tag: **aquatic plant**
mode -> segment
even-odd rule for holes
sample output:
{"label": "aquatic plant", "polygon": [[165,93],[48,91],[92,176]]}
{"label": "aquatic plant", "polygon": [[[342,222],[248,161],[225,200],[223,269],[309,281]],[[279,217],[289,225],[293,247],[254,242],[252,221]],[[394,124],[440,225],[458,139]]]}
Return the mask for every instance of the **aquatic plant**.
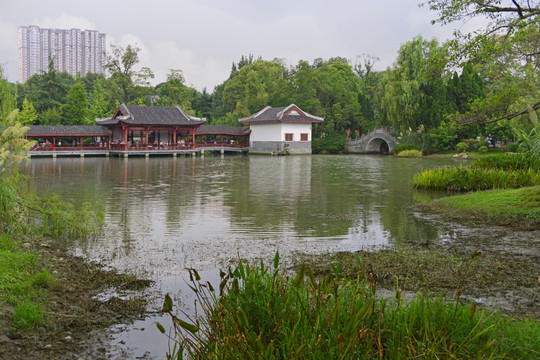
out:
{"label": "aquatic plant", "polygon": [[[174,333],[168,333],[173,345],[167,354],[168,359],[181,359],[185,356],[192,359],[381,359],[428,358],[478,358],[501,357],[535,359],[540,353],[540,348],[534,341],[540,333],[538,324],[526,324],[528,332],[524,337],[517,338],[515,334],[525,335],[523,331],[513,331],[525,325],[505,320],[495,313],[477,309],[475,305],[429,295],[428,291],[420,292],[411,300],[405,300],[398,287],[393,298],[383,299],[375,297],[376,283],[373,274],[365,272],[356,276],[341,274],[341,264],[334,264],[332,273],[317,279],[309,268],[303,264],[293,276],[287,276],[279,267],[279,253],[275,255],[273,269],[269,269],[262,263],[258,266],[248,266],[240,263],[236,269],[221,273],[219,288],[214,288],[211,283],[202,281],[196,269],[189,269],[190,287],[196,294],[197,311],[192,315],[174,313],[172,298],[166,295],[162,311],[172,317]],[[163,333],[167,332],[159,322],[156,327]]]}
{"label": "aquatic plant", "polygon": [[532,153],[524,153],[522,154],[501,154],[486,156],[477,160],[467,167],[447,167],[425,170],[413,177],[412,183],[416,188],[436,190],[463,191],[469,191],[495,189],[516,188],[528,186],[540,185],[539,161]]}

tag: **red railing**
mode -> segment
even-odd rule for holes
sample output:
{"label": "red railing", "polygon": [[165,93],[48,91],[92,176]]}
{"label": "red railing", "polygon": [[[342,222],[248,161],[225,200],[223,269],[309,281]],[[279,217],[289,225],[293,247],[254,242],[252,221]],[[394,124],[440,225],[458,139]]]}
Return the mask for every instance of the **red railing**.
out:
{"label": "red railing", "polygon": [[108,150],[106,146],[82,146],[84,147],[78,146],[60,146],[48,145],[44,146],[38,145],[30,149],[30,151],[106,151]]}
{"label": "red railing", "polygon": [[54,145],[35,145],[30,151],[90,151],[106,151],[110,150],[125,151],[146,151],[169,150],[192,150],[198,148],[213,148],[211,147],[220,148],[224,147],[233,148],[240,148],[249,147],[248,143],[240,143],[224,141],[215,141],[217,142],[212,142],[177,144],[164,144],[160,145],[152,144],[139,144],[141,145],[133,144],[126,146],[123,144],[110,144],[108,149],[106,144],[99,146],[94,145],[76,146],[64,145],[60,146]]}
{"label": "red railing", "polygon": [[111,150],[126,151],[146,151],[169,150],[192,150],[197,148],[220,147],[241,148],[249,146],[245,143],[215,142],[206,142],[200,143],[170,144],[144,144],[136,145],[138,144],[133,144],[126,146],[123,144],[111,144],[110,146]]}

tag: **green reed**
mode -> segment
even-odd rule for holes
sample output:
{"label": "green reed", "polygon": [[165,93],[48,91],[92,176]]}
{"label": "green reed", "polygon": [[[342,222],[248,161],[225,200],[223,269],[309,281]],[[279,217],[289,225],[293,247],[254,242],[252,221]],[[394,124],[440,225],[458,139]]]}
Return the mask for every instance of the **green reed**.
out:
{"label": "green reed", "polygon": [[[222,272],[219,289],[201,280],[196,270],[190,269],[190,286],[197,296],[197,310],[195,315],[175,315],[172,300],[167,294],[162,311],[173,317],[174,333],[169,335],[174,344],[166,358],[213,359],[361,359],[464,358],[470,359],[503,358],[537,359],[540,354],[540,348],[536,341],[540,335],[540,328],[537,323],[524,323],[506,319],[491,312],[477,309],[475,305],[431,295],[426,291],[418,293],[413,299],[404,299],[398,288],[392,298],[383,299],[376,296],[376,285],[373,275],[364,272],[355,277],[342,274],[340,264],[333,266],[333,273],[316,278],[308,267],[302,265],[294,276],[287,276],[278,266],[280,254],[276,253],[273,269],[267,269],[262,262],[259,266],[251,267],[240,263],[234,271]],[[166,332],[161,324],[156,325],[161,332]],[[525,327],[526,331],[515,330]]]}
{"label": "green reed", "polygon": [[497,169],[487,169],[467,167],[442,167],[444,168],[428,169],[414,175],[412,182],[415,187],[421,189],[459,191],[468,191],[515,188],[530,186],[540,185],[540,173],[530,169],[526,170],[508,171]]}
{"label": "green reed", "polygon": [[536,160],[532,155],[528,154],[502,154],[486,156],[477,160],[467,167],[447,167],[425,170],[414,176],[412,182],[415,187],[421,189],[456,191],[470,191],[496,189],[518,188],[522,187],[540,185],[540,174],[538,164]]}

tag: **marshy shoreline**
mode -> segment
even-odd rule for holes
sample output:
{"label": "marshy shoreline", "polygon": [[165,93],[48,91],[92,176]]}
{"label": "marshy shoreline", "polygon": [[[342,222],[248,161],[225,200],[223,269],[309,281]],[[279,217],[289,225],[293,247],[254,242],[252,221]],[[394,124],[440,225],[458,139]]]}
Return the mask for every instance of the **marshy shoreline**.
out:
{"label": "marshy shoreline", "polygon": [[[145,291],[152,281],[137,278],[132,275],[120,274],[115,271],[107,270],[101,265],[73,255],[64,248],[50,241],[36,240],[22,244],[24,249],[37,254],[39,265],[48,270],[52,275],[53,279],[45,294],[45,308],[44,319],[38,327],[33,329],[16,329],[12,326],[11,309],[7,304],[0,318],[0,347],[0,358],[28,360],[37,359],[108,359],[110,336],[106,329],[116,324],[123,324],[145,317],[149,295]],[[104,293],[111,294],[106,297],[97,296]]]}

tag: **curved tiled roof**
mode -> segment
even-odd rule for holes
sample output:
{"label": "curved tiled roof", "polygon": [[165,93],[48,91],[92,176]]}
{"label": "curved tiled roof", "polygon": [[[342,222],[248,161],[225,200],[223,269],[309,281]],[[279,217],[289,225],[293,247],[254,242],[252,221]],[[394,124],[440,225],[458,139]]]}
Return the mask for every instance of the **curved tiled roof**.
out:
{"label": "curved tiled roof", "polygon": [[249,135],[251,131],[248,127],[222,126],[224,125],[203,125],[196,130],[196,135],[214,134],[233,135]]}
{"label": "curved tiled roof", "polygon": [[204,123],[206,119],[188,115],[178,106],[173,107],[145,106],[128,106],[122,103],[113,117],[101,119],[96,119],[96,122],[101,125],[114,125],[120,122],[135,125],[191,125],[199,125]]}
{"label": "curved tiled roof", "polygon": [[278,122],[300,122],[319,123],[324,121],[323,118],[315,116],[303,111],[297,106],[294,103],[286,107],[279,107],[273,108],[269,106],[266,107],[257,113],[245,118],[239,119],[239,123],[255,123]]}
{"label": "curved tiled roof", "polygon": [[29,130],[25,132],[25,135],[34,137],[37,136],[108,136],[112,134],[106,127],[102,126],[90,126],[78,125],[64,126],[60,125],[58,126],[54,126],[30,125]]}

